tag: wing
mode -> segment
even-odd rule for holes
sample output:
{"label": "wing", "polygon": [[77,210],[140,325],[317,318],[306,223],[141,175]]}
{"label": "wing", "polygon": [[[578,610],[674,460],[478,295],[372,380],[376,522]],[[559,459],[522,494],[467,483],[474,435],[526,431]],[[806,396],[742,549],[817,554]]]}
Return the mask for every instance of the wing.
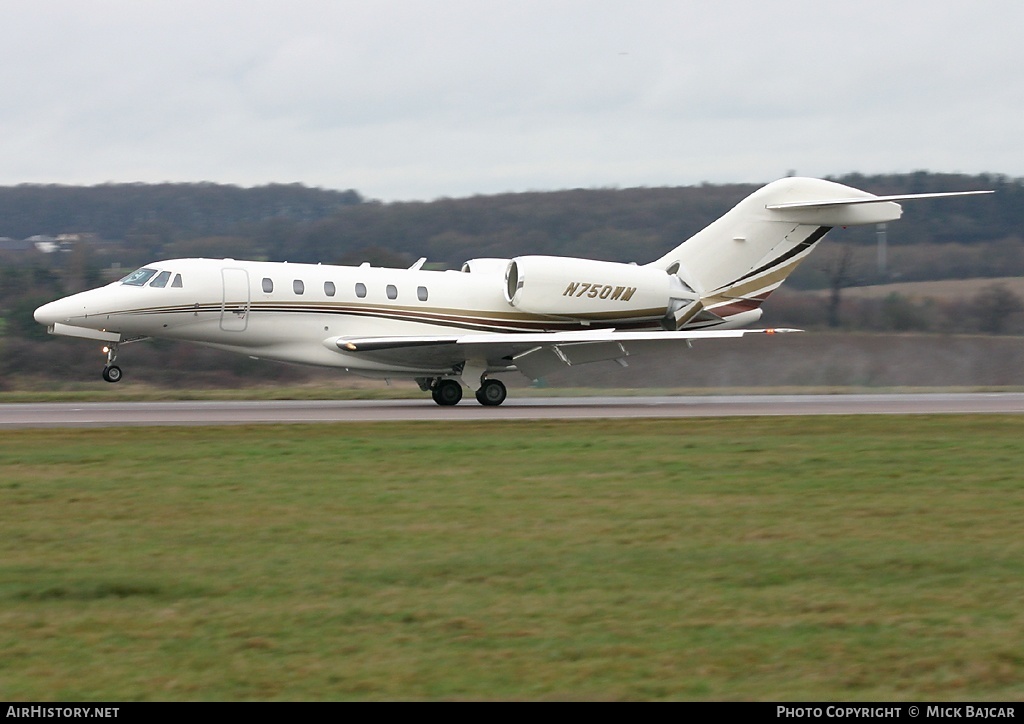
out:
{"label": "wing", "polygon": [[473,334],[442,336],[335,338],[325,340],[325,344],[346,354],[380,364],[392,365],[398,371],[421,371],[426,374],[454,374],[470,361],[484,365],[491,371],[517,369],[533,380],[562,367],[607,360],[623,360],[631,354],[629,349],[652,344],[685,344],[694,340],[736,338],[749,334],[773,334],[802,331],[794,329],[759,329],[619,332],[612,329],[598,329],[567,332],[491,334]]}

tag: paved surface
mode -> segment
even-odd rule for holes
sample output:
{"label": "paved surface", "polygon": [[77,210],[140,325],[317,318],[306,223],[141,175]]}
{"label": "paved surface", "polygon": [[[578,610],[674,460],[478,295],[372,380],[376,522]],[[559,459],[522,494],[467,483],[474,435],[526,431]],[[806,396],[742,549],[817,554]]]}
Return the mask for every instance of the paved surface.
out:
{"label": "paved surface", "polygon": [[610,397],[510,399],[499,408],[481,407],[472,398],[453,408],[441,408],[429,400],[342,401],[168,402],[0,404],[0,429],[39,427],[99,427],[149,425],[225,425],[229,424],[420,420],[564,419],[799,415],[994,413],[1024,414],[1024,393],[993,393],[989,394],[830,395],[703,396],[683,397]]}

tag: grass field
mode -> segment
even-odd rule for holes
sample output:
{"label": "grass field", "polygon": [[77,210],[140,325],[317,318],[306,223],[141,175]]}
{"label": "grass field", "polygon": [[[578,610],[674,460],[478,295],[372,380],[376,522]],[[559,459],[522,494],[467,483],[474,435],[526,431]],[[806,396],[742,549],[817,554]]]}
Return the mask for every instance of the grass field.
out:
{"label": "grass field", "polygon": [[[883,299],[893,294],[898,294],[908,298],[919,299],[931,299],[951,301],[964,300],[994,286],[1001,286],[1019,296],[1024,297],[1024,277],[999,277],[995,278],[976,278],[905,282],[843,288],[844,297],[855,299]],[[818,290],[804,293],[825,296],[829,294],[829,290]]]}
{"label": "grass field", "polygon": [[424,423],[206,428],[6,431],[0,442],[0,700],[544,699],[1017,700],[1024,698],[1024,417],[938,416],[543,422]]}

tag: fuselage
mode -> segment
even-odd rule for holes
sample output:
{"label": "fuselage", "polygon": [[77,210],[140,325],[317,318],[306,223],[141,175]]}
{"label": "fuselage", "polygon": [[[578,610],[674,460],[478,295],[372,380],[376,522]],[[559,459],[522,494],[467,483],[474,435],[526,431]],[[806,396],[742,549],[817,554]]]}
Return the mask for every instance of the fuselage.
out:
{"label": "fuselage", "polygon": [[[395,366],[344,353],[337,345],[337,339],[388,336],[400,337],[445,334],[567,331],[614,327],[620,329],[657,329],[666,308],[632,309],[616,314],[571,316],[533,314],[514,307],[506,296],[505,259],[477,260],[472,271],[444,271],[244,261],[229,259],[174,259],[151,263],[116,282],[58,300],[38,308],[34,317],[41,323],[116,334],[125,340],[138,337],[184,340],[265,359],[342,368],[359,373],[424,375],[443,374],[451,371],[430,366]],[[573,293],[558,303],[576,304]],[[515,369],[511,364],[489,370]]]}

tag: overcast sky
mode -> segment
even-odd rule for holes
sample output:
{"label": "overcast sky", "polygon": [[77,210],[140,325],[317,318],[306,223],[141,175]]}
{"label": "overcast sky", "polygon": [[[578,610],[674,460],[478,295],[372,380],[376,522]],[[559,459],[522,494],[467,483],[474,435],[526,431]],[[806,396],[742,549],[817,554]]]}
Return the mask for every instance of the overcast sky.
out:
{"label": "overcast sky", "polygon": [[795,170],[802,175],[929,171],[1024,175],[1024,1],[1008,1],[642,0],[4,0],[0,7],[3,40],[0,70],[0,184],[207,181],[246,185],[280,182],[360,191],[367,198],[398,200],[582,187],[688,185],[703,182],[766,182]]}

